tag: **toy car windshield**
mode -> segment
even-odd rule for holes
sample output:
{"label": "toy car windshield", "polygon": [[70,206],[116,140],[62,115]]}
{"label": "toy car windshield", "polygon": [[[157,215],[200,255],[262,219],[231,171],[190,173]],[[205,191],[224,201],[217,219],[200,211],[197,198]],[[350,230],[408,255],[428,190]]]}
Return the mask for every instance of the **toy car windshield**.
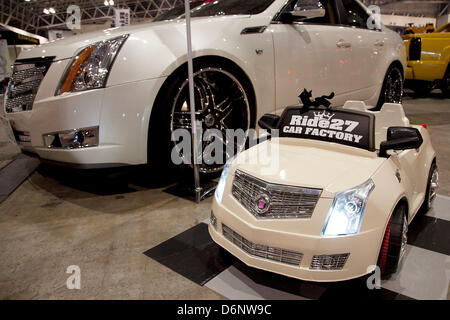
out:
{"label": "toy car windshield", "polygon": [[284,137],[308,139],[318,140],[337,143],[364,149],[370,151],[375,151],[374,140],[375,135],[374,130],[375,118],[373,114],[357,111],[341,109],[342,108],[331,108],[325,109],[318,107],[311,107],[306,110],[300,107],[289,107],[284,111],[278,124],[279,136]]}

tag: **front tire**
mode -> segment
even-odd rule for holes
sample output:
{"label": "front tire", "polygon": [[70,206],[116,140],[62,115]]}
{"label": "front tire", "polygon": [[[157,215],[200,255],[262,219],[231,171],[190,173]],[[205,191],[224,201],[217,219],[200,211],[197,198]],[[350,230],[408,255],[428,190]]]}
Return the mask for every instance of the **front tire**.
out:
{"label": "front tire", "polygon": [[[226,160],[232,157],[226,146],[226,129],[242,129],[246,134],[254,125],[253,113],[254,107],[254,97],[250,82],[243,72],[236,66],[226,61],[211,59],[194,60],[194,75],[195,109],[197,119],[201,121],[202,133],[209,129],[214,129],[216,133],[222,133],[222,138],[218,140],[224,145],[222,149],[224,151],[222,163],[209,163],[205,161],[199,165],[199,172],[206,177],[219,175]],[[155,106],[149,131],[149,162],[157,163],[158,167],[172,165],[172,150],[176,153],[186,162],[193,163],[191,159],[175,146],[171,139],[173,132],[178,129],[185,129],[191,131],[191,125],[189,101],[189,87],[187,77],[187,66],[183,66],[173,74],[169,78],[158,96]],[[205,157],[206,151],[211,152],[211,148],[206,147],[217,140],[213,138],[208,142],[202,142],[202,149]],[[245,147],[245,143],[236,143],[234,153],[242,151]],[[158,155],[155,160],[154,155]],[[211,155],[215,155],[214,151]]]}
{"label": "front tire", "polygon": [[373,111],[379,111],[385,103],[401,103],[403,96],[403,89],[404,83],[403,74],[400,68],[395,65],[391,65],[388,70],[385,77],[382,87],[379,99],[376,107]]}
{"label": "front tire", "polygon": [[378,260],[378,264],[382,276],[388,276],[396,272],[399,264],[405,252],[407,237],[408,225],[406,207],[404,204],[400,204],[395,209],[387,225],[383,241]]}

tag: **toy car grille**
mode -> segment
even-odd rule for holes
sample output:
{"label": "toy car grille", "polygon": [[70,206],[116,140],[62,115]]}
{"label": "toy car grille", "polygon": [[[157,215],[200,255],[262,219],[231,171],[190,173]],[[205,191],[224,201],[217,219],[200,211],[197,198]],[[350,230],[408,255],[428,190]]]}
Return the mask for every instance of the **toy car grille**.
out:
{"label": "toy car grille", "polygon": [[310,218],[323,190],[267,183],[240,171],[236,170],[232,188],[232,195],[251,213],[256,217],[262,219],[275,219],[298,218]]}
{"label": "toy car grille", "polygon": [[350,253],[344,253],[346,254],[323,255],[314,255],[310,266],[310,269],[319,270],[342,270],[348,258],[349,254]]}
{"label": "toy car grille", "polygon": [[44,58],[31,61],[23,62],[17,62],[14,66],[12,75],[8,87],[6,95],[6,112],[9,113],[25,111],[31,110],[40,84],[52,62],[53,58]]}
{"label": "toy car grille", "polygon": [[243,237],[234,231],[230,228],[223,224],[222,225],[222,230],[224,237],[241,249],[250,255],[291,265],[300,265],[303,255],[302,253],[267,246],[253,243]]}

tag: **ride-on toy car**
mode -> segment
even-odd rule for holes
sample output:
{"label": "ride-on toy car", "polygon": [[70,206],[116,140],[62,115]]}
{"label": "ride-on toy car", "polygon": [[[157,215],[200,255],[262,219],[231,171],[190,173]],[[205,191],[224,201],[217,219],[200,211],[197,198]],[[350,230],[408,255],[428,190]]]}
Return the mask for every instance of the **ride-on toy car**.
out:
{"label": "ride-on toy car", "polygon": [[[410,125],[401,104],[385,103],[380,111],[370,111],[362,101],[347,101],[342,109],[317,106],[327,101],[322,97],[315,107],[310,103],[302,107],[288,107],[281,116],[265,115],[258,121],[261,127],[267,129],[279,129],[279,135],[242,152],[226,164],[213,201],[209,231],[213,240],[248,265],[299,279],[314,281],[337,281],[360,277],[374,271],[378,264],[383,275],[394,273],[405,251],[408,225],[420,210],[428,210],[432,204],[438,184],[436,157],[426,125]],[[262,160],[248,161],[255,149],[264,147],[278,166],[273,170],[262,170]]]}

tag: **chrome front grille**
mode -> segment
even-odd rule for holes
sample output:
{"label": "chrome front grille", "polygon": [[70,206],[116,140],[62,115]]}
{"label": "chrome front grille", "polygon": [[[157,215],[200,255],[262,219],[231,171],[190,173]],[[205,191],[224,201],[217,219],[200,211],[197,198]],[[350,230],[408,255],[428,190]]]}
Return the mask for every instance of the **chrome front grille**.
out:
{"label": "chrome front grille", "polygon": [[322,255],[314,255],[310,266],[310,269],[317,270],[342,270],[349,256],[349,252],[344,254]]}
{"label": "chrome front grille", "polygon": [[28,60],[19,60],[14,64],[13,73],[11,77],[6,95],[6,104],[5,108],[7,113],[26,111],[31,110],[34,102],[34,100],[40,85],[53,60],[53,56],[52,57],[44,58]]}
{"label": "chrome front grille", "polygon": [[299,187],[268,183],[240,171],[236,170],[232,188],[232,195],[251,213],[256,217],[262,219],[276,219],[299,218],[310,218],[320,197],[322,190],[318,189]]}
{"label": "chrome front grille", "polygon": [[230,228],[223,224],[222,225],[222,232],[225,238],[250,255],[259,257],[265,259],[283,263],[293,265],[300,265],[303,255],[302,253],[267,246],[253,243],[246,239]]}

